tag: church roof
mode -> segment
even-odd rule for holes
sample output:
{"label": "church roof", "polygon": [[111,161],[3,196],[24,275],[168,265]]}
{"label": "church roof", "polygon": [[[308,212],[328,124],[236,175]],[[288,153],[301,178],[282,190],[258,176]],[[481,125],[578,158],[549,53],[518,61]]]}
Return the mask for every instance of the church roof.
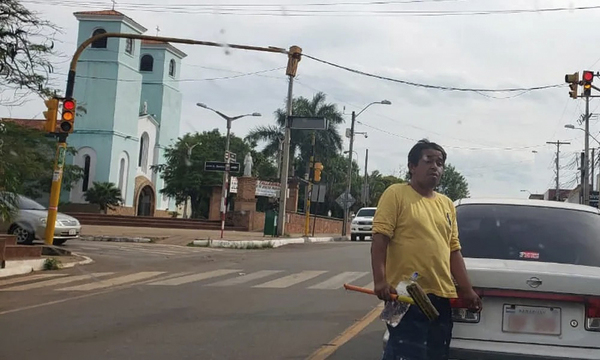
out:
{"label": "church roof", "polygon": [[8,122],[17,124],[18,125],[34,129],[43,130],[44,130],[45,123],[45,119],[28,119],[6,118],[0,118],[0,121]]}
{"label": "church roof", "polygon": [[148,40],[144,39],[146,40],[142,40],[142,46],[151,47],[165,47],[177,56],[181,58],[184,58],[188,55],[171,44],[167,42],[155,40]]}
{"label": "church roof", "polygon": [[74,15],[77,19],[84,18],[92,18],[96,19],[101,18],[99,19],[106,18],[117,18],[123,20],[131,25],[142,33],[146,32],[147,30],[145,27],[135,21],[131,18],[120,12],[113,9],[110,10],[86,11],[75,12]]}

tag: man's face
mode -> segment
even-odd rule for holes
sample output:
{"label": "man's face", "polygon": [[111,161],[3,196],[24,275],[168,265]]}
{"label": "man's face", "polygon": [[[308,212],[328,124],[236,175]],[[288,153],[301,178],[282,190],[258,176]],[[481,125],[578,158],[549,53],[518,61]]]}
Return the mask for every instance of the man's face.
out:
{"label": "man's face", "polygon": [[441,152],[436,150],[428,149],[423,150],[417,166],[409,164],[409,167],[412,175],[411,180],[428,187],[435,188],[439,183],[445,167],[445,163]]}

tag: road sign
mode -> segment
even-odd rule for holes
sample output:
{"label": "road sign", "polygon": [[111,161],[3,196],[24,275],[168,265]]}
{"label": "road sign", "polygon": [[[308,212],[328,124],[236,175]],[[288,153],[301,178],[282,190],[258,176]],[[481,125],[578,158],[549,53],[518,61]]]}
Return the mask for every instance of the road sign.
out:
{"label": "road sign", "polygon": [[227,164],[230,168],[229,171],[234,172],[239,172],[240,168],[240,163],[232,163],[226,164],[228,163],[216,161],[206,161],[205,164],[204,170],[207,171],[226,171],[227,167]]}
{"label": "road sign", "polygon": [[327,130],[327,122],[325,118],[321,117],[299,117],[291,116],[289,119],[289,124],[290,128],[294,129],[311,130]]}
{"label": "road sign", "polygon": [[323,203],[325,202],[325,198],[327,187],[325,184],[316,184],[312,186],[311,198],[310,201],[314,203]]}
{"label": "road sign", "polygon": [[591,191],[590,194],[590,201],[589,205],[598,208],[599,206],[599,192],[597,191]]}
{"label": "road sign", "polygon": [[355,202],[355,200],[350,193],[349,195],[348,193],[348,202],[346,202],[346,195],[347,191],[343,193],[336,199],[336,203],[339,205],[344,209],[350,208]]}

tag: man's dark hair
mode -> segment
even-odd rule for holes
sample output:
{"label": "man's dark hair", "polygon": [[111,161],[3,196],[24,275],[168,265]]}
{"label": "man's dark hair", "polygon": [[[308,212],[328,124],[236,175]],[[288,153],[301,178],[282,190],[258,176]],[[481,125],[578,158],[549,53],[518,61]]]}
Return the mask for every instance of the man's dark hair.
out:
{"label": "man's dark hair", "polygon": [[[444,162],[446,161],[447,155],[444,149],[438,144],[430,141],[426,139],[422,139],[415,144],[409,152],[408,157],[408,163],[417,166],[422,155],[423,150],[432,150],[441,151]],[[409,169],[408,175],[410,179],[411,174]]]}

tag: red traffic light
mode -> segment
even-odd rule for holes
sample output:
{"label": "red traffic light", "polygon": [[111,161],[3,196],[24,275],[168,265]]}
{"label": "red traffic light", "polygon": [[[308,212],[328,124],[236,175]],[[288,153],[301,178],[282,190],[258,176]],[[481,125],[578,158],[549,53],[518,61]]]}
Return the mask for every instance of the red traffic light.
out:
{"label": "red traffic light", "polygon": [[63,103],[63,108],[67,110],[74,110],[75,106],[75,105],[74,101],[70,100],[65,100]]}
{"label": "red traffic light", "polygon": [[583,79],[586,81],[590,82],[592,81],[594,76],[593,72],[589,71],[584,71],[583,74]]}

